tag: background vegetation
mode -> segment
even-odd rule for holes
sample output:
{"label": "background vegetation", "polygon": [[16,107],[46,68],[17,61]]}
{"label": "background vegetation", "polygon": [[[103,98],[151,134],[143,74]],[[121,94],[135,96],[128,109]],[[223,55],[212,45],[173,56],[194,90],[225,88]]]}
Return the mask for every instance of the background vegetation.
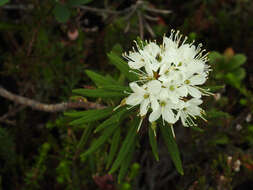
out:
{"label": "background vegetation", "polygon": [[180,150],[185,175],[178,174],[172,163],[166,147],[158,135],[159,163],[153,157],[148,136],[148,128],[145,123],[138,135],[138,142],[131,161],[119,181],[117,173],[108,174],[109,169],[107,164],[110,150],[109,142],[119,142],[127,136],[127,126],[120,132],[116,132],[102,148],[95,151],[83,160],[81,156],[99,136],[92,128],[102,122],[94,121],[79,125],[71,125],[72,118],[62,112],[47,112],[33,109],[17,102],[1,97],[0,124],[0,189],[98,189],[105,190],[128,189],[163,190],[167,189],[208,190],[222,190],[226,189],[241,190],[253,189],[253,125],[252,121],[253,101],[253,52],[253,2],[249,0],[195,0],[191,1],[175,0],[140,1],[130,0],[61,0],[57,1],[41,0],[0,0],[0,85],[8,91],[43,103],[54,104],[60,102],[80,102],[86,105],[85,109],[117,105],[109,99],[87,98],[72,96],[72,90],[79,88],[92,89],[96,87],[89,77],[89,70],[95,71],[109,80],[113,78],[120,84],[127,84],[127,79],[114,67],[110,58],[110,52],[118,53],[130,50],[137,38],[161,40],[164,34],[169,34],[171,29],[177,29],[198,43],[203,43],[205,48],[210,52],[210,64],[213,70],[208,82],[216,96],[205,98],[204,108],[207,112],[208,123],[198,121],[199,129],[184,128],[179,125],[175,127],[177,136],[176,141]]}

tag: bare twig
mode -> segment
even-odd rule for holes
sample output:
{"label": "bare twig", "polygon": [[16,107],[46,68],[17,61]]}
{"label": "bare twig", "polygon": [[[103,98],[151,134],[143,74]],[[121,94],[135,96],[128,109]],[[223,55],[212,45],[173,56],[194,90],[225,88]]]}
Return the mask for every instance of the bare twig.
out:
{"label": "bare twig", "polygon": [[30,55],[32,51],[32,48],[36,38],[38,32],[38,28],[37,30],[38,26],[33,33],[32,37],[27,50],[27,56],[31,56]]}
{"label": "bare twig", "polygon": [[127,33],[129,31],[130,27],[130,22],[127,22],[126,26],[124,30],[124,33]]}
{"label": "bare twig", "polygon": [[140,37],[142,40],[144,37],[144,33],[143,20],[142,16],[139,10],[137,14],[138,14],[139,27]]}
{"label": "bare twig", "polygon": [[160,19],[157,17],[153,17],[145,14],[144,17],[145,18],[148,20],[153,21],[158,21]]}
{"label": "bare twig", "polygon": [[10,4],[6,5],[5,4],[2,8],[1,6],[2,9],[11,10],[30,10],[34,9],[34,5],[30,4],[29,5],[15,4]]}
{"label": "bare twig", "polygon": [[118,11],[107,9],[96,8],[87,6],[82,5],[84,6],[78,6],[76,7],[86,11],[94,12],[100,14],[105,14],[103,13],[112,14],[120,15],[125,14],[129,12],[131,12],[131,10],[136,6],[134,5],[130,6],[130,7],[120,11]]}
{"label": "bare twig", "polygon": [[153,30],[147,21],[144,19],[144,23],[145,27],[152,37],[155,37],[156,36]]}
{"label": "bare twig", "polygon": [[144,9],[151,12],[163,14],[169,14],[173,12],[169,10],[165,10],[153,8],[146,6],[145,5]]}
{"label": "bare twig", "polygon": [[56,104],[45,104],[28,98],[13,94],[0,86],[0,96],[19,104],[30,107],[33,109],[46,112],[61,112],[70,109],[78,108],[91,109],[101,109],[105,107],[105,106],[96,103],[90,102],[64,102]]}

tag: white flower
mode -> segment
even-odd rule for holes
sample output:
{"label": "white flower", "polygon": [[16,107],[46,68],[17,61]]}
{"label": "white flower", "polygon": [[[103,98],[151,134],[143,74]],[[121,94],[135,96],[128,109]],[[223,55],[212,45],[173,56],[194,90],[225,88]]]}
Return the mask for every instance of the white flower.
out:
{"label": "white flower", "polygon": [[196,98],[200,98],[202,94],[200,90],[199,89],[203,90],[201,91],[205,91],[205,90],[198,87],[196,87],[196,85],[200,85],[204,83],[207,80],[206,75],[207,74],[202,73],[204,74],[199,74],[193,75],[187,79],[186,79],[182,85],[183,86],[187,89],[187,94],[189,93],[192,97]]}
{"label": "white flower", "polygon": [[206,81],[210,70],[208,65],[206,64],[208,60],[207,54],[204,54],[205,50],[202,50],[202,45],[200,44],[196,46],[192,43],[187,43],[187,37],[184,37],[177,31],[172,30],[169,37],[163,36],[163,42],[160,46],[155,42],[142,42],[142,44],[128,54],[123,55],[127,60],[131,72],[135,73],[139,78],[139,80],[129,84],[133,92],[127,97],[125,102],[127,105],[134,106],[140,105],[140,109],[139,114],[142,118],[139,126],[140,126],[144,117],[150,112],[149,120],[152,124],[161,117],[163,122],[167,122],[171,125],[180,120],[184,126],[194,126],[196,125],[193,119],[197,117],[203,118],[204,110],[198,106],[203,102],[200,98],[204,95],[210,95],[211,93],[201,87]]}
{"label": "white flower", "polygon": [[159,93],[161,89],[161,84],[159,81],[155,80],[151,81],[141,87],[136,83],[134,82],[130,83],[130,87],[133,91],[133,92],[128,98],[127,96],[126,103],[128,105],[135,106],[139,104],[140,104],[140,114],[141,116],[145,116],[148,111],[149,108],[151,104],[151,108],[154,110],[156,110],[159,106],[159,104],[157,98],[156,98]]}
{"label": "white flower", "polygon": [[139,69],[146,65],[144,58],[143,60],[143,56],[138,52],[130,52],[128,56],[127,57],[129,60],[128,64],[131,69]]}
{"label": "white flower", "polygon": [[205,120],[202,115],[205,113],[204,110],[199,107],[200,103],[201,105],[203,101],[199,99],[195,98],[193,98],[185,102],[181,100],[179,104],[178,105],[178,109],[177,118],[180,118],[183,125],[187,127],[192,126],[196,126],[196,125],[192,119],[192,118],[195,119],[197,115],[199,117],[200,117]]}
{"label": "white flower", "polygon": [[154,110],[153,111],[150,115],[149,118],[149,120],[151,123],[155,121],[161,116],[162,116],[163,122],[164,124],[164,121],[168,122],[170,124],[174,124],[176,122],[176,118],[175,115],[172,110],[173,106],[173,103],[168,100],[164,99],[166,100],[161,100],[158,109]]}

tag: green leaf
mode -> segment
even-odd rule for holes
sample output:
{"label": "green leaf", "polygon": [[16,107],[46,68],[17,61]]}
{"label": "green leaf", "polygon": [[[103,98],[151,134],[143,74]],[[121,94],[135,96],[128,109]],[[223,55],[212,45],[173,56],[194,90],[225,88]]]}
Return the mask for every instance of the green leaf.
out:
{"label": "green leaf", "polygon": [[118,178],[118,183],[121,183],[125,176],[127,172],[129,167],[134,154],[135,146],[135,144],[132,145],[134,146],[131,146],[129,151],[125,158],[122,162],[119,173]]}
{"label": "green leaf", "polygon": [[216,144],[214,145],[218,144],[222,145],[227,144],[229,143],[229,139],[226,135],[222,134],[221,135],[217,135],[217,136],[212,142],[212,144]]}
{"label": "green leaf", "polygon": [[210,64],[216,64],[218,60],[222,59],[225,57],[219,53],[215,51],[214,51],[212,52],[208,55]]}
{"label": "green leaf", "polygon": [[107,85],[117,84],[117,82],[112,79],[113,78],[107,77],[106,77],[95,72],[89,70],[85,70],[85,72],[92,81],[99,87]]}
{"label": "green leaf", "polygon": [[173,136],[171,128],[167,125],[166,126],[162,126],[160,127],[161,129],[162,136],[167,147],[172,160],[178,172],[182,175],[184,174],[182,166],[182,162],[180,157],[180,153],[179,152],[178,147]]}
{"label": "green leaf", "polygon": [[245,55],[241,54],[237,54],[233,56],[229,61],[229,63],[228,70],[232,71],[233,70],[240,67],[241,65],[245,63],[247,59]]}
{"label": "green leaf", "polygon": [[93,126],[89,125],[88,124],[84,130],[79,143],[78,144],[76,149],[79,151],[80,150],[83,148],[87,141],[89,136],[90,136]]}
{"label": "green leaf", "polygon": [[6,4],[7,3],[9,3],[9,0],[0,0],[0,6],[2,6]]}
{"label": "green leaf", "polygon": [[208,111],[207,110],[206,114],[208,118],[208,119],[221,118],[229,118],[230,117],[229,113],[214,109],[212,109]]}
{"label": "green leaf", "polygon": [[106,168],[108,169],[110,165],[111,165],[116,153],[120,143],[120,128],[119,126],[117,130],[114,134],[112,138],[110,149],[110,150],[107,161]]}
{"label": "green leaf", "polygon": [[105,98],[123,97],[127,96],[127,94],[123,92],[113,91],[111,91],[103,89],[75,89],[71,92],[88,97]]}
{"label": "green leaf", "polygon": [[113,113],[111,107],[100,110],[91,110],[79,112],[68,112],[64,113],[64,115],[76,118],[76,117],[80,117],[80,118],[75,120],[71,122],[70,121],[70,125],[78,125],[91,122],[94,121],[96,121],[107,117]]}
{"label": "green leaf", "polygon": [[98,126],[94,132],[95,133],[96,133],[102,130],[108,126],[116,123],[120,123],[120,119],[121,121],[126,115],[125,116],[123,115],[127,112],[130,113],[130,111],[125,108],[124,108],[121,110],[115,111],[111,117],[110,118],[106,120]]}
{"label": "green leaf", "polygon": [[240,86],[240,81],[235,74],[231,73],[227,73],[225,76],[226,82],[227,83],[236,88],[239,88]]}
{"label": "green leaf", "polygon": [[152,150],[154,156],[157,161],[159,161],[158,151],[156,138],[154,132],[154,131],[150,126],[149,129],[149,140]]}
{"label": "green leaf", "polygon": [[94,0],[68,0],[67,4],[70,6],[75,6],[87,4],[93,1]]}
{"label": "green leaf", "polygon": [[98,139],[94,141],[89,149],[85,152],[81,154],[81,160],[85,160],[86,156],[94,152],[108,140],[113,133],[119,126],[115,124],[113,124],[109,126],[103,131],[103,133]]}
{"label": "green leaf", "polygon": [[123,143],[116,159],[112,166],[110,171],[109,172],[110,174],[116,171],[119,167],[124,159],[129,153],[129,150],[130,152],[132,146],[134,146],[134,142],[137,135],[137,130],[139,122],[139,119],[136,119],[133,123],[132,121],[131,127]]}
{"label": "green leaf", "polygon": [[122,92],[127,91],[131,91],[130,87],[118,85],[106,85],[101,88],[106,90],[113,91],[118,91]]}
{"label": "green leaf", "polygon": [[129,176],[129,181],[131,181],[135,179],[139,172],[140,168],[140,164],[135,162],[135,163],[132,164]]}
{"label": "green leaf", "polygon": [[112,107],[109,107],[107,108],[95,110],[78,111],[69,111],[64,113],[65,116],[74,117],[74,118],[83,117],[88,117],[86,118],[92,117],[96,117],[101,114],[104,114],[105,112],[106,115],[112,113],[113,110]]}
{"label": "green leaf", "polygon": [[108,56],[108,57],[111,63],[117,67],[117,69],[119,69],[130,81],[134,81],[138,80],[138,77],[134,74],[129,72],[130,70],[129,66],[128,66],[127,62],[126,62],[113,51],[112,51],[106,55]]}
{"label": "green leaf", "polygon": [[225,88],[225,85],[217,85],[215,86],[206,86],[202,88],[207,89],[208,89],[212,92],[214,92]]}
{"label": "green leaf", "polygon": [[240,68],[236,69],[234,72],[233,70],[233,75],[237,77],[237,79],[241,81],[242,80],[246,77],[246,72],[244,68]]}
{"label": "green leaf", "polygon": [[[253,125],[250,125],[246,128],[248,128],[248,132],[251,134],[253,134]],[[253,136],[252,137],[253,139]]]}
{"label": "green leaf", "polygon": [[198,127],[192,126],[188,127],[198,132],[202,132],[200,133],[204,132],[204,130]]}
{"label": "green leaf", "polygon": [[55,17],[57,21],[64,23],[67,22],[70,17],[70,11],[67,6],[63,5],[64,4],[57,3],[53,11]]}

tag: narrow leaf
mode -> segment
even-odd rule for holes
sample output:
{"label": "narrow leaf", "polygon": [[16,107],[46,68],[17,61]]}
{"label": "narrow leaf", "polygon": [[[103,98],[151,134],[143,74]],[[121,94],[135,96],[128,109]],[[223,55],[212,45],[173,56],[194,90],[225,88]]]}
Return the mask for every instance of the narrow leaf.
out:
{"label": "narrow leaf", "polygon": [[93,110],[79,111],[69,111],[64,113],[64,115],[75,118],[82,117],[87,117],[87,118],[100,115],[101,114],[103,114],[112,113],[113,109],[112,107],[108,107],[106,108],[97,110]]}
{"label": "narrow leaf", "polygon": [[110,165],[111,165],[116,153],[120,143],[120,127],[118,127],[116,132],[114,133],[111,143],[110,151],[109,153],[107,162],[106,167],[108,169]]}
{"label": "narrow leaf", "polygon": [[82,154],[81,155],[81,159],[84,160],[85,160],[85,157],[90,154],[94,152],[107,141],[116,129],[117,129],[118,125],[114,124],[109,126],[103,131],[103,133],[98,139],[93,142],[91,146],[87,151]]}
{"label": "narrow leaf", "polygon": [[115,161],[112,166],[110,171],[109,172],[109,173],[113,173],[114,172],[118,169],[125,157],[129,154],[129,150],[130,150],[133,145],[134,147],[134,142],[137,135],[137,129],[139,122],[139,120],[135,120],[132,124],[130,129],[124,141],[123,142],[122,146]]}
{"label": "narrow leaf", "polygon": [[83,148],[87,141],[89,136],[90,136],[93,126],[89,125],[90,126],[86,126],[84,130],[79,143],[78,144],[76,149],[78,150],[76,151],[79,151]]}
{"label": "narrow leaf", "polygon": [[129,72],[130,70],[130,69],[127,63],[120,57],[115,53],[111,51],[111,52],[107,54],[108,57],[111,63],[117,67],[117,69],[119,69],[130,81],[134,81],[138,80],[138,77],[134,74]]}
{"label": "narrow leaf", "polygon": [[106,98],[119,97],[124,97],[128,95],[123,92],[113,91],[111,91],[103,89],[75,89],[71,92],[88,97]]}
{"label": "narrow leaf", "polygon": [[150,127],[149,128],[149,140],[152,150],[154,156],[157,162],[158,161],[159,161],[158,151],[156,138],[154,134],[154,130]]}
{"label": "narrow leaf", "polygon": [[167,126],[161,126],[161,130],[162,136],[167,147],[172,160],[178,172],[182,175],[184,174],[182,166],[182,162],[180,157],[180,153],[179,152],[178,147],[173,136],[172,131],[170,127],[166,125]]}
{"label": "narrow leaf", "polygon": [[207,89],[208,89],[212,92],[214,92],[225,88],[225,85],[218,85],[216,86],[206,86],[202,88]]}
{"label": "narrow leaf", "polygon": [[190,128],[198,132],[199,132],[203,133],[204,131],[204,130],[198,127],[192,126],[188,127]]}
{"label": "narrow leaf", "polygon": [[119,173],[118,178],[118,183],[121,183],[124,178],[125,177],[129,167],[134,154],[135,146],[135,144],[133,144],[130,148],[130,149],[127,155],[123,161],[122,162]]}
{"label": "narrow leaf", "polygon": [[[99,120],[105,118],[110,115],[112,114],[112,108],[107,108],[102,110],[101,109],[98,113],[98,110],[94,110],[86,111],[90,113],[88,113],[84,115],[80,118],[71,122],[70,121],[70,125],[78,125],[90,122]],[[95,112],[92,112],[93,111]]]}
{"label": "narrow leaf", "polygon": [[113,91],[118,91],[122,92],[127,91],[131,91],[131,89],[130,88],[126,86],[116,85],[106,85],[101,88],[103,89]]}
{"label": "narrow leaf", "polygon": [[99,87],[106,85],[110,85],[115,84],[116,86],[117,82],[115,81],[111,78],[110,77],[106,77],[95,72],[88,70],[85,71],[85,72],[92,81]]}
{"label": "narrow leaf", "polygon": [[94,132],[95,133],[96,133],[102,130],[108,126],[116,123],[120,123],[120,119],[121,120],[123,119],[123,115],[127,112],[131,113],[130,112],[130,111],[125,108],[122,108],[122,110],[117,111],[116,110],[110,118],[106,120],[98,126]]}

